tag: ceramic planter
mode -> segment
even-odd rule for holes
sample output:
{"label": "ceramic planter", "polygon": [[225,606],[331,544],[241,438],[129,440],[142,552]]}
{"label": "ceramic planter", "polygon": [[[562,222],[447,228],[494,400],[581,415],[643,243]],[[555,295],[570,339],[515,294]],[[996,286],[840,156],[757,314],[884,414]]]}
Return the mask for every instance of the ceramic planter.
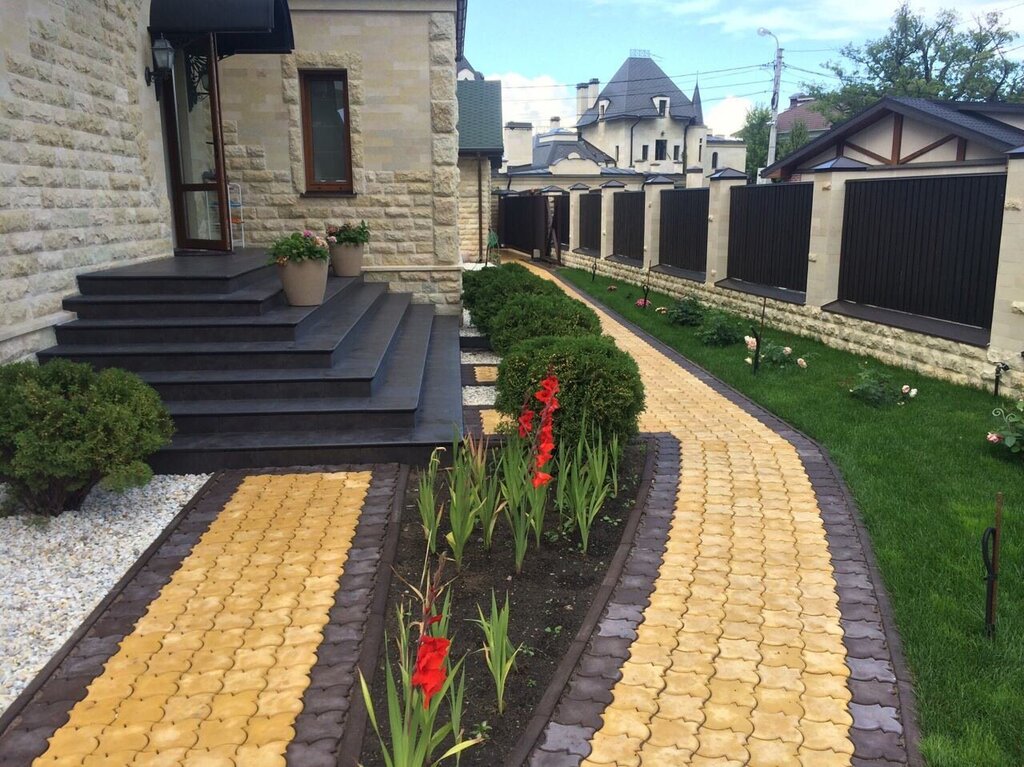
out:
{"label": "ceramic planter", "polygon": [[320,260],[309,259],[301,261],[291,261],[277,267],[288,303],[293,306],[314,306],[322,304],[325,295],[328,272],[328,263],[326,259]]}
{"label": "ceramic planter", "polygon": [[331,261],[333,269],[335,275],[341,277],[358,277],[362,271],[362,263],[364,248],[363,244],[338,243],[330,246]]}

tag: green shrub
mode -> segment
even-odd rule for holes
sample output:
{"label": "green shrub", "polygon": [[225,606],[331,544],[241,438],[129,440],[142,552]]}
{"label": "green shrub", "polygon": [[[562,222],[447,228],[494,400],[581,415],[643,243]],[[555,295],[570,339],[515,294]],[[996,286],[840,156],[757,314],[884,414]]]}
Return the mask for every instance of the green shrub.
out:
{"label": "green shrub", "polygon": [[744,330],[740,321],[727,313],[717,310],[710,310],[705,313],[703,324],[696,334],[703,344],[709,346],[724,347],[739,343],[744,340]]}
{"label": "green shrub", "polygon": [[534,409],[539,404],[532,398],[541,381],[551,369],[560,381],[559,408],[554,417],[555,439],[574,446],[582,436],[584,424],[593,429],[600,429],[605,439],[610,440],[615,434],[624,439],[637,433],[637,417],[644,407],[644,389],[637,364],[630,355],[617,348],[611,338],[601,336],[559,337],[548,336],[520,342],[505,356],[499,366],[496,407],[501,412],[516,418],[527,400]]}
{"label": "green shrub", "polygon": [[505,354],[518,342],[547,335],[572,336],[601,335],[600,322],[596,313],[582,302],[564,295],[541,295],[528,293],[511,297],[491,322],[490,342],[493,348],[498,354]]}
{"label": "green shrub", "polygon": [[856,382],[849,391],[851,396],[875,408],[879,408],[896,404],[904,404],[917,396],[917,389],[912,389],[907,383],[902,386],[895,384],[891,375],[874,368],[866,366],[858,375]]}
{"label": "green shrub", "polygon": [[155,391],[136,376],[123,370],[109,369],[96,374],[88,365],[59,360],[40,366],[28,362],[0,366],[0,481],[7,483],[17,503],[32,513],[53,514],[78,506],[95,484],[101,481],[115,491],[147,482],[152,472],[142,460],[168,442],[173,431],[171,419]]}
{"label": "green shrub", "polygon": [[1024,399],[1017,401],[1015,405],[1004,408],[998,408],[993,411],[993,415],[998,421],[998,427],[988,433],[988,441],[997,444],[1001,444],[1011,452],[1024,459]]}
{"label": "green shrub", "polygon": [[668,310],[667,317],[673,324],[685,326],[697,326],[701,325],[708,310],[703,303],[694,297],[686,297],[676,302],[676,304]]}
{"label": "green shrub", "polygon": [[493,331],[493,320],[512,297],[529,294],[535,295],[562,296],[562,291],[552,282],[539,277],[518,263],[507,263],[498,267],[482,269],[474,272],[467,272],[464,276],[463,300],[466,307],[470,312],[474,325],[485,335],[490,336]]}

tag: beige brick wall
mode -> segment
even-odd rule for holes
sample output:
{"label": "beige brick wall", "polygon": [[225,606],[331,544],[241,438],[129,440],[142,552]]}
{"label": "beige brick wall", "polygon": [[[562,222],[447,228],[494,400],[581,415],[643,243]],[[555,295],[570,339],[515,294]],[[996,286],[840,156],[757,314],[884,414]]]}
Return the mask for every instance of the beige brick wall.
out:
{"label": "beige brick wall", "polygon": [[0,231],[0,363],[28,356],[54,342],[51,325],[72,318],[60,308],[62,298],[76,291],[76,273],[168,255],[171,251],[170,219],[159,130],[158,105],[142,77],[149,54],[143,33],[148,14],[147,0],[5,0],[0,5]]}
{"label": "beige brick wall", "polygon": [[[459,251],[462,262],[476,262],[486,254],[488,231],[496,226],[491,221],[492,202],[491,197],[491,171],[490,160],[483,158],[478,160],[474,157],[462,157],[458,161],[459,177],[458,216],[459,236]],[[482,195],[482,224],[479,213],[481,208],[480,199]],[[481,187],[478,194],[478,170]]]}
{"label": "beige brick wall", "polygon": [[[296,51],[286,56],[236,56],[223,61],[221,82],[227,167],[230,180],[241,184],[246,211],[246,243],[263,247],[285,233],[303,229],[323,230],[327,223],[366,220],[372,231],[363,266],[368,280],[389,281],[393,290],[413,293],[416,302],[431,302],[443,313],[458,313],[461,279],[457,231],[459,217],[454,52],[455,44],[454,1],[450,12],[429,10],[445,3],[429,4],[419,11],[415,2],[387,13],[349,8],[342,13],[319,9],[319,4],[292,3]],[[350,93],[354,196],[306,197],[298,75],[299,69],[346,69]]]}
{"label": "beige brick wall", "polygon": [[[829,346],[872,357],[887,363],[917,370],[925,374],[967,385],[990,387],[994,370],[993,361],[986,349],[980,348],[822,311],[817,307],[804,306],[768,299],[765,319],[769,325],[823,342]],[[663,274],[651,272],[652,289],[677,298],[688,295],[755,320],[759,319],[763,298]],[[638,285],[646,279],[644,271],[636,267],[600,260],[597,273]],[[1008,391],[1024,396],[1024,381],[1019,358],[1006,360],[1017,368],[1005,376],[1002,382]],[[563,260],[567,266],[590,270],[595,262],[593,258],[573,253],[563,253]]]}

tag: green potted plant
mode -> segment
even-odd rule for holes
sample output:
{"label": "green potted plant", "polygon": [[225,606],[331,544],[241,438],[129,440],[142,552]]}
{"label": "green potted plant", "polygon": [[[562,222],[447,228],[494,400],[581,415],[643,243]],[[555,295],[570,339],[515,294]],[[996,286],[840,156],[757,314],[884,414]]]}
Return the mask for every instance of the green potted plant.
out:
{"label": "green potted plant", "polygon": [[277,265],[280,278],[289,304],[293,306],[316,306],[322,303],[325,295],[328,270],[329,253],[327,240],[307,230],[301,233],[296,232],[280,238],[273,243],[270,249],[270,263]]}
{"label": "green potted plant", "polygon": [[339,226],[327,225],[327,241],[329,245],[332,265],[336,276],[345,277],[358,277],[361,273],[364,248],[370,237],[369,228],[364,220],[357,225],[345,224]]}

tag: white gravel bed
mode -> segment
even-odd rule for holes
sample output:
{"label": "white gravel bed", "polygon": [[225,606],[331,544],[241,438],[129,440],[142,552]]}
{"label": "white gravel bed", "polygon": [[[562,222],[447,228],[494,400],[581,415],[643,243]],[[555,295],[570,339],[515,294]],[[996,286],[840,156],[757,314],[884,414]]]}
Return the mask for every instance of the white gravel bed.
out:
{"label": "white gravel bed", "polygon": [[493,352],[483,351],[461,351],[461,363],[469,365],[497,365],[501,362],[501,357]]}
{"label": "white gravel bed", "polygon": [[496,388],[493,386],[463,386],[463,404],[469,406],[487,406],[494,405],[496,397]]}
{"label": "white gravel bed", "polygon": [[156,475],[145,487],[132,489],[120,495],[96,488],[79,510],[66,512],[53,518],[18,515],[0,518],[0,714],[5,710],[129,568],[205,482],[210,475]]}

